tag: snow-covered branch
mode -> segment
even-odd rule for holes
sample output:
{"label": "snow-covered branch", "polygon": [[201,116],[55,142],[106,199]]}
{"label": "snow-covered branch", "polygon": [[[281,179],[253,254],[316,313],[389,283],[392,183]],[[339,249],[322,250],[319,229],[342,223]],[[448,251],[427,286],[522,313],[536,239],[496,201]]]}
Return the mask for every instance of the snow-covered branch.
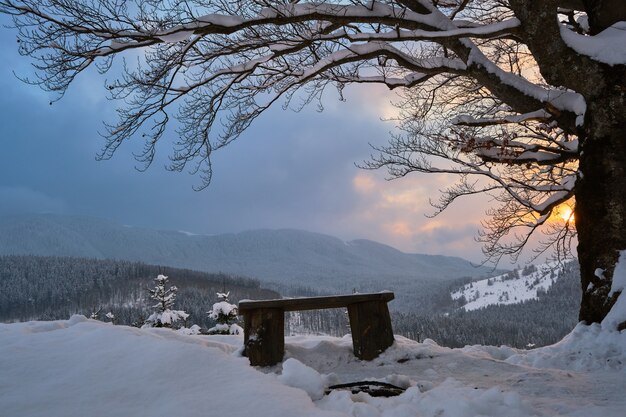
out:
{"label": "snow-covered branch", "polygon": [[[83,2],[64,0],[0,0],[0,10],[13,16],[23,54],[34,57],[39,78],[33,82],[62,95],[76,76],[93,66],[106,73],[114,64],[114,57],[123,57],[122,76],[115,76],[107,85],[111,98],[120,102],[117,122],[106,125],[106,142],[100,157],[108,158],[129,138],[140,135],[145,141],[144,151],[136,157],[145,169],[153,161],[159,141],[166,134],[173,119],[178,119],[178,134],[169,169],[200,172],[201,188],[209,184],[212,174],[211,155],[240,136],[265,110],[279,101],[286,107],[297,107],[321,100],[328,87],[337,89],[341,98],[346,84],[381,84],[400,93],[400,128],[409,138],[393,140],[368,167],[387,167],[392,177],[401,177],[413,171],[454,174],[463,180],[446,191],[435,207],[438,212],[460,197],[481,193],[496,193],[506,214],[492,225],[541,225],[556,205],[572,197],[573,190],[564,188],[564,178],[574,178],[582,142],[577,138],[589,109],[584,95],[575,88],[585,81],[559,82],[567,70],[559,67],[559,72],[545,72],[538,66],[550,58],[548,52],[534,52],[541,39],[528,37],[529,25],[552,21],[549,30],[559,32],[559,50],[571,66],[586,66],[590,60],[574,52],[601,39],[572,33],[567,25],[559,25],[557,6],[548,17],[527,16],[523,1],[473,1],[377,0],[279,1],[241,0],[213,2],[92,0]],[[490,245],[502,237],[499,229]]]}

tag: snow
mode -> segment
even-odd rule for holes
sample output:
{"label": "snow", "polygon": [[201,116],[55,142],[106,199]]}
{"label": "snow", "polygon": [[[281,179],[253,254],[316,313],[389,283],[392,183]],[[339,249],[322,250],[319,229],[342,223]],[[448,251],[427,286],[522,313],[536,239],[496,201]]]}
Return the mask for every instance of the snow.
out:
{"label": "snow", "polygon": [[198,18],[198,21],[204,23],[208,23],[212,25],[215,25],[227,27],[232,27],[240,25],[245,22],[243,19],[237,16],[231,16],[215,14],[208,14]]}
{"label": "snow", "polygon": [[626,64],[626,22],[615,22],[615,24],[594,36],[588,36],[579,34],[569,29],[564,25],[560,26],[561,37],[566,44],[580,54],[585,55],[596,61],[611,65]]}
{"label": "snow", "polygon": [[[0,326],[0,415],[15,417],[69,417],[170,416],[185,417],[226,415],[235,416],[253,416],[265,409],[270,416],[293,417],[295,409],[302,416],[338,416],[319,410],[304,391],[286,386],[278,381],[275,375],[259,372],[249,366],[247,359],[231,354],[238,348],[230,344],[217,342],[222,338],[211,339],[199,336],[186,336],[168,329],[139,329],[93,321],[80,316],[74,316],[67,321],[20,323]],[[239,336],[235,344],[241,345],[243,339]]]}
{"label": "snow", "polygon": [[324,394],[324,383],[321,375],[314,369],[305,365],[296,359],[292,358],[288,358],[282,365],[282,373],[278,378],[279,381],[286,385],[304,390],[313,400],[318,400],[322,398]]}
{"label": "snow", "polygon": [[[473,346],[457,349],[443,348],[430,339],[421,344],[397,335],[393,346],[372,362],[360,361],[351,354],[351,337],[307,336],[286,337],[285,362],[269,368],[252,368],[241,354],[242,336],[192,336],[168,329],[137,329],[74,316],[65,321],[0,324],[0,409],[3,415],[19,417],[126,416],[174,416],[186,417],[217,416],[248,417],[252,415],[275,416],[398,417],[549,416],[622,417],[626,404],[623,388],[626,381],[626,332],[609,331],[599,325],[590,326],[578,325],[571,334],[555,345],[528,351],[505,347]],[[321,393],[328,385],[364,380],[384,381],[407,389],[401,396],[385,398],[334,390],[328,396]]]}
{"label": "snow", "polygon": [[187,335],[197,335],[201,334],[201,330],[200,326],[193,324],[190,328],[182,327],[175,330],[179,333]]}
{"label": "snow", "polygon": [[603,329],[610,330],[615,330],[620,323],[626,322],[626,295],[624,291],[626,288],[626,250],[621,252],[618,262],[614,271],[611,290],[609,294],[610,296],[616,293],[620,293],[617,300],[611,310],[603,320],[601,324]]}
{"label": "snow", "polygon": [[214,326],[208,329],[209,334],[226,332],[232,335],[243,335],[244,331],[242,327],[235,323],[231,324],[225,324],[219,323]]}
{"label": "snow", "polygon": [[163,324],[171,325],[179,321],[183,321],[189,317],[189,314],[181,310],[170,310],[168,309],[162,312],[155,312],[150,315],[146,321],[147,322],[146,326],[150,327],[154,323],[160,322]]}
{"label": "snow", "polygon": [[500,305],[515,304],[534,299],[538,299],[538,292],[548,290],[554,282],[561,268],[554,263],[549,263],[537,266],[537,270],[526,275],[520,272],[520,277],[515,279],[511,279],[508,273],[487,279],[473,282],[465,285],[458,290],[452,292],[451,297],[455,300],[464,297],[467,302],[461,307],[466,311],[473,311],[491,305]]}
{"label": "snow", "polygon": [[166,33],[158,34],[157,37],[164,42],[169,43],[175,43],[183,41],[189,39],[194,33],[193,31],[183,30],[175,31],[171,33]]}
{"label": "snow", "polygon": [[457,125],[472,125],[495,124],[515,123],[519,123],[530,120],[543,120],[548,119],[551,115],[543,109],[517,115],[509,115],[498,118],[477,118],[467,115],[456,116],[450,120],[451,123]]}
{"label": "snow", "polygon": [[505,71],[492,62],[472,43],[467,40],[460,41],[471,50],[466,66],[476,65],[481,66],[487,71],[498,77],[503,84],[513,87],[527,96],[532,97],[542,102],[550,103],[558,109],[573,112],[576,116],[576,125],[582,125],[587,105],[583,96],[575,92],[556,88],[544,88],[527,80],[519,75]]}
{"label": "snow", "polygon": [[226,301],[219,301],[221,302],[214,303],[212,307],[212,311],[208,314],[212,318],[216,320],[220,313],[229,316],[234,309],[236,311],[237,306]]}
{"label": "snow", "polygon": [[620,292],[626,290],[626,251],[622,251],[615,269],[614,274],[612,281],[612,286],[609,296],[616,292]]}
{"label": "snow", "polygon": [[561,341],[553,345],[539,349],[517,353],[506,358],[507,363],[543,368],[550,367],[565,370],[572,370],[586,372],[591,372],[595,370],[614,370],[626,376],[626,352],[624,348],[626,344],[626,333],[607,330],[600,325],[596,324],[589,326],[578,324],[574,330]]}

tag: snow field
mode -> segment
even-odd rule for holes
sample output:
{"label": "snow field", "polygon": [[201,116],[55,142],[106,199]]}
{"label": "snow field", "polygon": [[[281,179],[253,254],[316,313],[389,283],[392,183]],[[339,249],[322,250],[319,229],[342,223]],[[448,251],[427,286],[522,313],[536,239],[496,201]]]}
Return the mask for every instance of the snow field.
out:
{"label": "snow field", "polygon": [[[439,346],[430,339],[421,344],[396,335],[396,343],[371,363],[358,360],[352,355],[350,337],[305,336],[287,337],[285,362],[270,368],[254,368],[240,355],[242,336],[191,336],[167,329],[135,329],[74,316],[66,321],[0,324],[0,415],[8,417],[137,416],[242,416],[466,417],[481,416],[553,416],[622,417],[626,404],[623,388],[626,382],[626,332],[609,331],[599,326],[579,326],[561,342],[549,347],[528,351],[503,347],[469,346],[463,349],[451,349]],[[379,379],[408,389],[401,396],[379,398],[337,390],[328,395],[321,394],[329,384]]]}
{"label": "snow field", "polygon": [[[274,375],[261,373],[249,366],[247,359],[232,354],[237,348],[233,345],[198,336],[187,336],[168,329],[139,329],[123,326],[116,326],[74,315],[69,321],[32,322],[0,326],[0,415],[8,417],[68,417],[131,416],[135,417],[180,416],[253,416],[260,415],[293,417],[296,409],[301,416],[332,416],[337,414],[325,412],[316,407],[305,392],[281,384]],[[234,341],[227,336],[226,341]]]}

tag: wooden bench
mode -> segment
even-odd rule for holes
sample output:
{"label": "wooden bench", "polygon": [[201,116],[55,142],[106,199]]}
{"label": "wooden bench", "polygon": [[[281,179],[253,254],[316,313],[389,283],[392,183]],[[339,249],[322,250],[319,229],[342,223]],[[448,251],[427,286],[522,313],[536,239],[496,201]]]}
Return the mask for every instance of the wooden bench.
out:
{"label": "wooden bench", "polygon": [[354,356],[364,360],[372,360],[387,348],[393,344],[394,340],[390,316],[387,303],[395,298],[392,292],[372,293],[317,297],[265,300],[256,301],[246,300],[240,301],[238,309],[240,315],[244,315],[244,355],[248,357],[252,366],[270,366],[282,361],[284,353],[284,312],[347,307],[348,311],[353,343]]}

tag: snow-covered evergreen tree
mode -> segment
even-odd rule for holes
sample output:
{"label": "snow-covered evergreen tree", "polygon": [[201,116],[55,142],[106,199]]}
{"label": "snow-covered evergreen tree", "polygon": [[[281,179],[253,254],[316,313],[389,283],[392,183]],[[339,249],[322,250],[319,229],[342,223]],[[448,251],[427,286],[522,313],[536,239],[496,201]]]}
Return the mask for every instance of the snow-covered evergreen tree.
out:
{"label": "snow-covered evergreen tree", "polygon": [[99,314],[101,310],[101,308],[95,309],[97,308],[93,307],[89,318],[92,319],[99,320]]}
{"label": "snow-covered evergreen tree", "polygon": [[109,319],[112,324],[115,324],[115,320],[116,318],[114,314],[110,311],[104,316],[108,319]]}
{"label": "snow-covered evergreen tree", "polygon": [[207,313],[211,319],[215,320],[217,324],[208,330],[209,334],[243,334],[243,329],[237,324],[238,318],[237,306],[228,302],[229,293],[218,292],[217,295],[219,301],[214,304],[211,311]]}
{"label": "snow-covered evergreen tree", "polygon": [[166,327],[170,328],[175,327],[175,323],[181,320],[184,321],[188,318],[189,314],[181,310],[173,310],[174,302],[176,297],[177,287],[173,286],[166,288],[168,284],[168,277],[160,273],[155,280],[156,285],[153,289],[149,289],[150,298],[157,302],[152,306],[157,310],[149,316],[143,327]]}

